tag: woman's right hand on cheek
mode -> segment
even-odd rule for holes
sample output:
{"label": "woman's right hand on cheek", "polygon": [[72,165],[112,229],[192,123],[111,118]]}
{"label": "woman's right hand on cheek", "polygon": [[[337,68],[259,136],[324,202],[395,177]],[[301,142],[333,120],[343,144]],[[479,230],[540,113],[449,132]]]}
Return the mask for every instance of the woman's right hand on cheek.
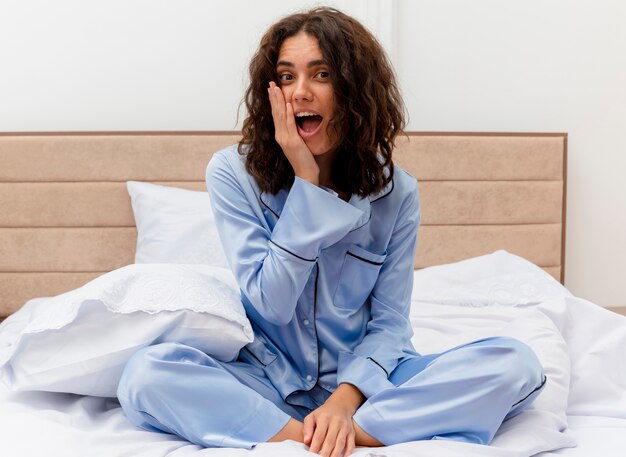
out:
{"label": "woman's right hand on cheek", "polygon": [[319,168],[312,154],[300,136],[298,132],[293,108],[291,104],[286,102],[282,91],[274,82],[270,82],[268,91],[272,114],[275,127],[275,139],[282,149],[294,170],[295,175],[316,185],[319,185]]}

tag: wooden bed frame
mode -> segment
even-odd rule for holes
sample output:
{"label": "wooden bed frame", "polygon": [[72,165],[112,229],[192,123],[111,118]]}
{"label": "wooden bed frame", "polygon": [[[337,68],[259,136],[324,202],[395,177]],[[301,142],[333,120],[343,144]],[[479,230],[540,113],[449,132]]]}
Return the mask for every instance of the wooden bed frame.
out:
{"label": "wooden bed frame", "polygon": [[[0,319],[12,313],[31,297],[55,295],[77,287],[103,273],[134,262],[136,229],[125,182],[129,180],[146,181],[198,190],[204,189],[205,168],[213,152],[238,140],[237,132],[59,132],[55,133],[0,133],[0,295]],[[419,180],[422,203],[422,223],[415,260],[416,268],[451,262],[503,249],[526,258],[543,268],[562,282],[564,275],[567,134],[489,133],[420,133],[407,133],[398,140],[394,160]]]}

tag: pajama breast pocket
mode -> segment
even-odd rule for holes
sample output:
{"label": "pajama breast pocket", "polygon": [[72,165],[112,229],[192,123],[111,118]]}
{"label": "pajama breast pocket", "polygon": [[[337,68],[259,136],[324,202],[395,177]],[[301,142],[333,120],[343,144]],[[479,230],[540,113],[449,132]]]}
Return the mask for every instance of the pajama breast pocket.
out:
{"label": "pajama breast pocket", "polygon": [[377,254],[369,251],[356,245],[351,245],[345,255],[336,291],[334,295],[334,305],[339,308],[346,309],[357,309],[361,307],[373,289],[378,277],[379,272],[386,258],[386,254]]}

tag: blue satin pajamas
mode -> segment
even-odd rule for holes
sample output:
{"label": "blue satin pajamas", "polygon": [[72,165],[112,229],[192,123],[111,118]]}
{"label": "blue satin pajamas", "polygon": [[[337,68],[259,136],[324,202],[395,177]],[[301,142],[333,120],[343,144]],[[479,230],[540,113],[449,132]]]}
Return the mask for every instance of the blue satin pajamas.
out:
{"label": "blue satin pajamas", "polygon": [[[482,444],[489,443],[502,421],[523,410],[538,395],[545,380],[534,355],[524,344],[510,338],[490,338],[459,347],[443,353],[408,359],[394,370],[389,379],[393,385],[369,398],[355,414],[354,419],[362,429],[386,445],[422,439],[449,439]],[[261,369],[244,362],[222,363],[193,348],[174,343],[167,343],[143,349],[131,359],[120,385],[119,397],[130,420],[136,425],[146,429],[176,434],[205,447],[236,447],[249,448],[274,436],[292,417],[300,421],[316,407],[322,405],[331,393],[317,387],[308,393],[312,409],[287,404]]]}
{"label": "blue satin pajamas", "polygon": [[273,195],[262,192],[245,169],[245,157],[237,153],[236,144],[215,154],[207,169],[207,183],[217,226],[227,258],[241,290],[241,299],[255,334],[255,340],[242,349],[236,361],[218,361],[196,349],[173,343],[152,346],[136,353],[125,368],[117,395],[131,423],[149,430],[173,433],[199,445],[249,448],[274,436],[292,417],[299,420],[324,403],[341,382],[355,385],[367,399],[353,418],[361,427],[384,444],[436,438],[488,444],[503,421],[527,407],[540,392],[545,382],[542,367],[530,347],[510,338],[491,338],[464,345],[439,354],[421,355],[412,348],[409,312],[415,250],[420,216],[419,198],[416,180],[396,166],[393,180],[381,193],[365,197],[352,196],[347,203],[331,191],[296,178],[292,186]]}

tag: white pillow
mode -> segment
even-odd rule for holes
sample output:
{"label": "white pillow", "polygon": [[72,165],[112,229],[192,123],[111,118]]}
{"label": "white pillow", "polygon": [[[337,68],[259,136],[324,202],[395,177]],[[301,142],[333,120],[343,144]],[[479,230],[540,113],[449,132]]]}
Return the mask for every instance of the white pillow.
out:
{"label": "white pillow", "polygon": [[82,287],[55,297],[32,300],[0,324],[0,378],[13,390],[37,390],[109,397],[115,397],[118,383],[126,362],[138,349],[162,342],[178,342],[195,347],[223,361],[234,360],[242,346],[253,340],[253,333],[241,303],[238,289],[230,271],[217,267],[198,265],[136,264],[124,267],[101,276]]}
{"label": "white pillow", "polygon": [[544,270],[523,258],[502,250],[493,253],[453,263],[430,267],[414,272],[414,280],[412,292],[412,301],[460,306],[472,306],[477,307],[497,305],[510,306],[533,306],[547,301],[571,296],[570,292]]}
{"label": "white pillow", "polygon": [[228,267],[215,224],[208,193],[133,181],[128,181],[127,188],[130,196],[138,234],[135,258],[135,263],[164,263],[201,264]]}

